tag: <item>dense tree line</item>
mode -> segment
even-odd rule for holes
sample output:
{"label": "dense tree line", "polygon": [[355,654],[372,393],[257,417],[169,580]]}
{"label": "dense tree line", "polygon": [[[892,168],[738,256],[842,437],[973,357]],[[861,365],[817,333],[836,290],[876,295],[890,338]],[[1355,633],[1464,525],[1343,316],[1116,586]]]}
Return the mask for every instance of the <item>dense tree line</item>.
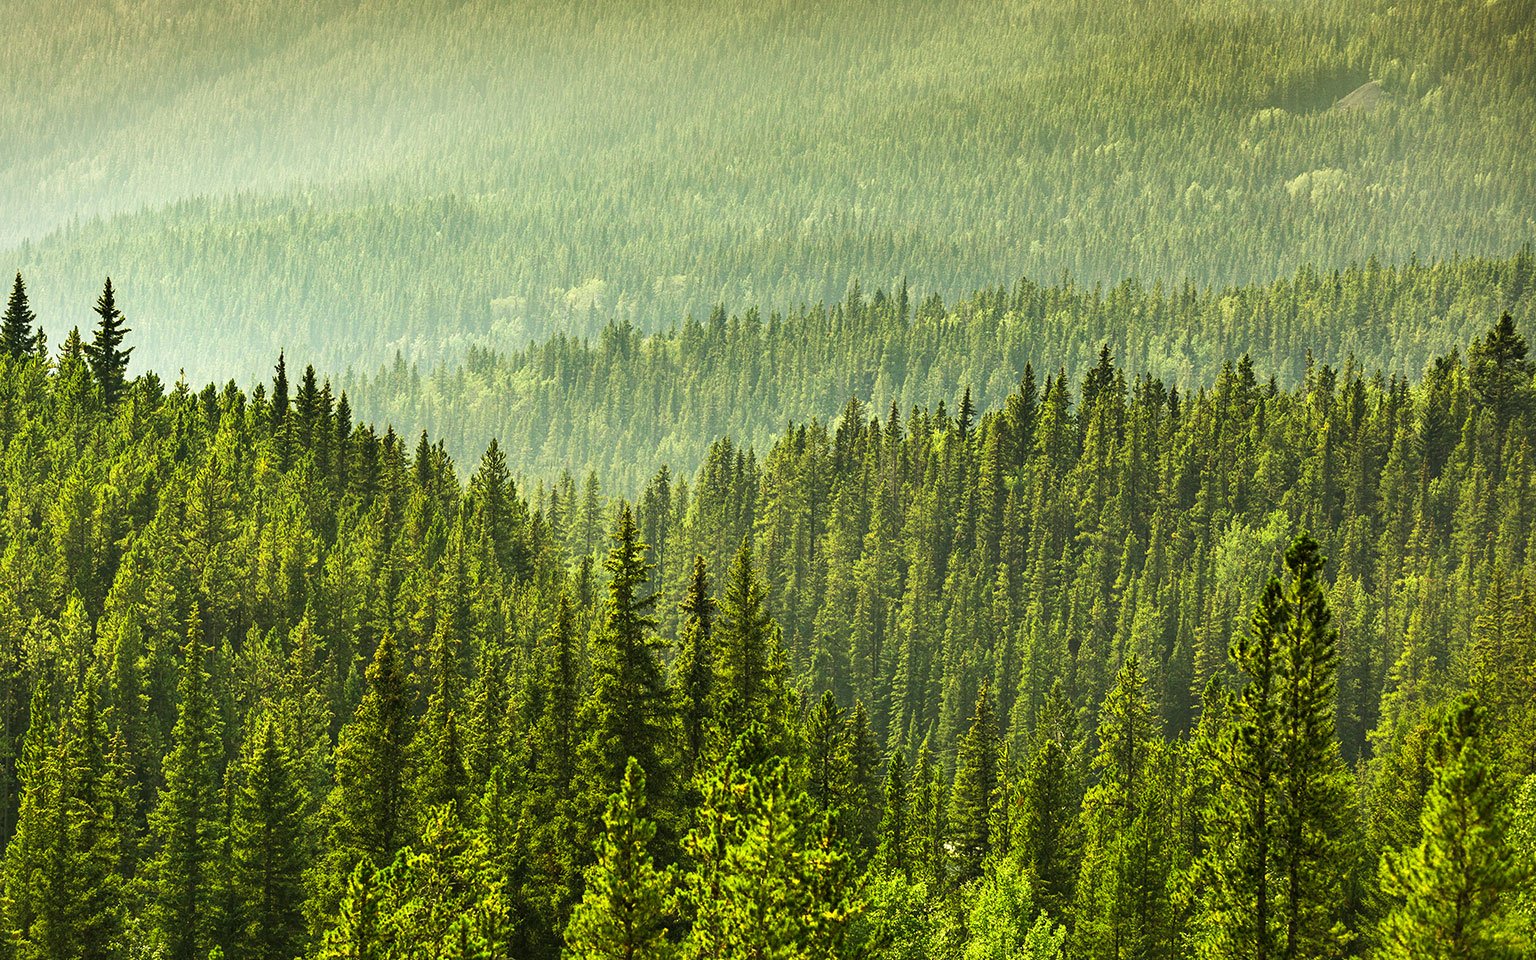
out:
{"label": "dense tree line", "polygon": [[530,478],[597,472],[611,490],[633,495],[662,464],[697,464],[722,435],[759,450],[767,450],[789,420],[834,419],[851,395],[883,410],[894,402],[902,410],[970,389],[978,407],[998,406],[1015,390],[1028,363],[1042,369],[1064,368],[1072,379],[1093,366],[1105,344],[1124,366],[1159,377],[1167,384],[1203,383],[1218,375],[1227,359],[1248,353],[1269,358],[1270,370],[1286,386],[1303,380],[1309,363],[1354,364],[1417,375],[1439,354],[1478,335],[1489,317],[1507,311],[1524,323],[1536,298],[1536,261],[1528,249],[1513,257],[1385,266],[1373,261],[1339,271],[1307,270],[1272,284],[1216,289],[1123,283],[1110,287],[1024,282],[978,293],[948,305],[935,295],[919,299],[902,283],[888,292],[853,289],[831,305],[766,316],[753,309],[732,317],[719,307],[705,320],[647,336],[631,323],[612,324],[590,340],[559,335],[511,353],[473,350],[462,364],[424,371],[399,359],[373,378],[352,382],[356,404],[367,419],[425,427],[456,453],[477,452],[493,437]]}
{"label": "dense tree line", "polygon": [[[95,265],[109,262],[133,295],[142,361],[156,369],[247,381],[283,346],[324,368],[372,370],[399,351],[410,361],[458,360],[471,344],[506,350],[557,332],[594,336],[609,319],[661,330],[722,302],[782,311],[842,298],[853,280],[890,291],[906,275],[916,291],[954,298],[1004,277],[1073,275],[1090,284],[1133,277],[1202,283],[1266,282],[1309,264],[1501,253],[1536,238],[1528,131],[1536,126],[1536,26],[1529,3],[1474,0],[1318,0],[1304,4],[1151,4],[1133,0],[870,0],[743,2],[600,0],[576,8],[549,0],[243,0],[215,5],[145,0],[123,9],[98,3],[3,1],[1,130],[0,247],[37,282],[40,312],[57,340],[99,284]],[[190,337],[215,317],[220,337]]]}
{"label": "dense tree line", "polygon": [[1199,389],[1181,391],[1119,367],[1107,349],[1080,380],[1030,369],[1002,403],[981,411],[969,396],[878,416],[854,399],[835,423],[791,425],[762,457],[721,440],[688,483],[662,472],[635,502],[607,501],[597,487],[520,488],[494,442],[462,482],[443,445],[366,427],[312,368],[243,390],[126,377],[123,319],[105,290],[89,344],[77,333],[54,355],[35,342],[23,285],[14,288],[0,364],[0,789],[2,950],[19,957],[1037,957],[1520,957],[1530,952],[1536,845],[1536,598],[1531,545],[1536,392],[1525,340],[1507,315],[1414,381],[1319,364],[1284,390],[1238,357]]}

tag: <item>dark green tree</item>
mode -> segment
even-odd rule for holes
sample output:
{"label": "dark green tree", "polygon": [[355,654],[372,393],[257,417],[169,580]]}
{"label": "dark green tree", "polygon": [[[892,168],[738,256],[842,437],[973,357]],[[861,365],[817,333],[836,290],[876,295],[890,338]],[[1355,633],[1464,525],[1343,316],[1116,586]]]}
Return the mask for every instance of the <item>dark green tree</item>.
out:
{"label": "dark green tree", "polygon": [[224,862],[226,819],[223,790],[224,751],[222,710],[213,693],[208,665],[209,647],[202,635],[202,622],[195,608],[187,631],[177,692],[179,700],[170,751],[165,760],[163,788],[149,822],[152,855],[144,871],[151,891],[149,913],[154,937],[170,960],[202,960],[217,943],[226,918],[222,913],[227,879]]}
{"label": "dark green tree", "polygon": [[231,865],[237,916],[234,926],[240,937],[226,952],[232,957],[254,960],[289,960],[301,953],[306,932],[304,905],[306,901],[306,791],[274,721],[261,717],[245,741],[231,817]]}
{"label": "dark green tree", "polygon": [[0,350],[13,359],[20,360],[35,354],[38,348],[38,337],[34,327],[36,316],[30,309],[22,275],[17,273],[3,318],[0,322]]}
{"label": "dark green tree", "polygon": [[100,391],[104,403],[110,406],[118,400],[125,388],[128,359],[134,348],[122,349],[121,345],[125,335],[132,331],[124,325],[124,317],[116,307],[112,281],[108,277],[95,307],[98,320],[91,342],[84,347],[84,354]]}

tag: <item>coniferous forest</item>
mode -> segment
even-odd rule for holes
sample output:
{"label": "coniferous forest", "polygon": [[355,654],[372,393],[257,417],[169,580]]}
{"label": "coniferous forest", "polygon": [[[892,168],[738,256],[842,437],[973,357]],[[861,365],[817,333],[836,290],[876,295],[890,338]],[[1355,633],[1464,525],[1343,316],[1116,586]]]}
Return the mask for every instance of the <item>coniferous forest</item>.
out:
{"label": "coniferous forest", "polygon": [[797,957],[1528,957],[1532,948],[1536,851],[1536,359],[1508,313],[1412,378],[1314,362],[1286,387],[1246,355],[1183,387],[1123,366],[1106,346],[1081,378],[1027,364],[1011,392],[985,407],[968,390],[926,406],[874,408],[853,397],[835,418],[790,424],[759,454],[721,437],[692,472],[659,471],[632,500],[607,497],[600,482],[521,483],[499,444],[456,464],[440,441],[358,423],[345,393],[282,360],[250,391],[133,374],[127,324],[108,281],[89,330],[48,347],[18,280],[0,334],[0,488],[4,494],[0,686],[4,947],[14,958]]}
{"label": "coniferous forest", "polygon": [[0,0],[0,960],[1536,960],[1536,66],[1534,0],[276,0]]}

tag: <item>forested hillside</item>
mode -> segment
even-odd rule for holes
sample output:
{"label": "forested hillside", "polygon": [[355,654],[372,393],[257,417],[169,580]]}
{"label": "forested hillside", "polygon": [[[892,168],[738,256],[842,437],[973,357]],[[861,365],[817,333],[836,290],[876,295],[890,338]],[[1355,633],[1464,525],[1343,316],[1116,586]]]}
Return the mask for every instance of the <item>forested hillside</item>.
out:
{"label": "forested hillside", "polygon": [[106,263],[123,283],[145,363],[201,378],[254,377],[282,347],[326,370],[461,357],[470,344],[508,350],[556,332],[592,334],[611,319],[662,330],[726,302],[782,311],[843,298],[851,284],[954,298],[1008,276],[1213,283],[1266,282],[1310,264],[1505,253],[1532,239],[1536,62],[1532,5],[1514,0],[1337,0],[1152,4],[1131,0],[740,2],[604,0],[576,5],[540,0],[247,0],[225,3],[0,0],[0,210],[0,247],[36,284],[39,312],[56,342],[80,317]]}
{"label": "forested hillside", "polygon": [[834,420],[849,397],[904,410],[948,397],[951,406],[969,389],[978,408],[1000,406],[1032,364],[1041,373],[1064,370],[1074,380],[1094,364],[1105,345],[1127,367],[1187,388],[1212,380],[1231,359],[1250,354],[1284,386],[1300,383],[1312,362],[1418,376],[1433,358],[1479,334],[1489,316],[1508,310],[1518,320],[1530,319],[1536,292],[1536,262],[1528,249],[1508,260],[1471,260],[1383,267],[1374,261],[1341,271],[1308,269],[1275,284],[1216,289],[1123,283],[1110,287],[1019,282],[1011,288],[982,291],[947,306],[935,295],[916,302],[907,287],[869,293],[856,288],[839,302],[766,317],[757,308],[730,317],[720,308],[704,320],[648,336],[631,323],[612,324],[590,340],[558,336],[511,353],[473,350],[463,364],[424,372],[401,359],[372,378],[347,383],[364,418],[429,431],[459,455],[476,453],[494,438],[530,478],[556,478],[569,469],[579,482],[592,470],[619,493],[633,495],[660,466],[699,463],[713,440],[725,436],[759,451],[766,450],[789,421]]}
{"label": "forested hillside", "polygon": [[242,390],[127,377],[128,342],[110,287],[97,302],[97,331],[43,352],[21,308],[0,329],[0,810],[6,956],[228,958],[848,957],[925,958],[1314,957],[1529,957],[1536,886],[1536,545],[1532,539],[1536,387],[1525,338],[1506,314],[1410,379],[1316,362],[1288,387],[1245,358],[1180,389],[1104,353],[1080,379],[1030,366],[1008,396],[984,408],[948,395],[886,413],[851,400],[837,422],[791,426],[759,457],[721,440],[690,476],[658,476],[633,503],[605,499],[599,486],[518,487],[504,452],[492,443],[462,481],[441,444],[374,431],[310,376]]}

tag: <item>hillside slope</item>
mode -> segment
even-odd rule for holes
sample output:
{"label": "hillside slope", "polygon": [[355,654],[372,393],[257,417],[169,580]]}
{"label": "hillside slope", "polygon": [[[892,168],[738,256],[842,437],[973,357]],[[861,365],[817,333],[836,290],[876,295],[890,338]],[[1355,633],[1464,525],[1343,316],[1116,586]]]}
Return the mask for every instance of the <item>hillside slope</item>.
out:
{"label": "hillside slope", "polygon": [[[783,309],[843,298],[851,282],[953,296],[1012,275],[1265,281],[1307,264],[1480,253],[1506,255],[1531,238],[1536,161],[1524,140],[1536,123],[1536,34],[1529,4],[1465,2],[1254,4],[1217,0],[1194,4],[897,1],[722,3],[604,0],[575,9],[543,0],[395,2],[256,0],[217,7],[174,0],[36,5],[0,0],[2,61],[0,166],[0,266],[26,270],[55,343],[111,270],[148,364],[201,376],[252,375],[282,346],[328,367],[461,356],[469,344],[506,349],[559,330],[590,334],[614,317],[658,330],[727,302]],[[1371,80],[1383,91],[1375,110],[1331,110],[1331,105]]]}

